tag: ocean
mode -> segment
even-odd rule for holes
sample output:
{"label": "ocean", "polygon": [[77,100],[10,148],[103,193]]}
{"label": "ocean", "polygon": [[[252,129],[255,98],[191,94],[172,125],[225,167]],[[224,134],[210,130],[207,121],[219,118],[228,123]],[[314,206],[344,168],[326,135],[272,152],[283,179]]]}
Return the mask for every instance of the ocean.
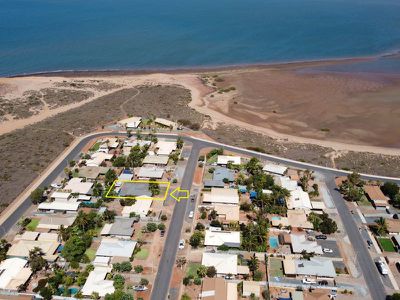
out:
{"label": "ocean", "polygon": [[39,72],[63,70],[150,69],[184,68],[267,63],[374,55],[398,50],[400,46],[400,1],[396,0],[183,0],[14,0],[0,0],[0,76]]}

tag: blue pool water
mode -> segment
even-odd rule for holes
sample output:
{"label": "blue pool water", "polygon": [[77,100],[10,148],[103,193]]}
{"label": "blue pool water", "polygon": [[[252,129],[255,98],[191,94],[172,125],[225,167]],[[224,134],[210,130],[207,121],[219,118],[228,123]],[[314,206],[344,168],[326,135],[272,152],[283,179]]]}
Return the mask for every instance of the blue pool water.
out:
{"label": "blue pool water", "polygon": [[0,0],[0,75],[46,71],[80,69],[140,69],[227,65],[359,56],[389,52],[400,48],[400,2],[396,0],[193,0],[117,0]]}
{"label": "blue pool water", "polygon": [[273,216],[272,215],[271,220],[277,221],[281,220],[281,217],[277,216]]}
{"label": "blue pool water", "polygon": [[272,236],[270,237],[269,238],[269,242],[270,248],[275,249],[279,247],[279,242],[277,237]]}

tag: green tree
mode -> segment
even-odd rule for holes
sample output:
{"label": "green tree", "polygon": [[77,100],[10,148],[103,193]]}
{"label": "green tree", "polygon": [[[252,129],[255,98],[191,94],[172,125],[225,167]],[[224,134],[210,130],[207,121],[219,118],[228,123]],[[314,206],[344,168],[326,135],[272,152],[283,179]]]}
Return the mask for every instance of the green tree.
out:
{"label": "green tree", "polygon": [[86,235],[79,236],[77,235],[72,235],[67,241],[61,253],[64,258],[69,262],[79,262],[81,259],[87,248],[90,244],[92,239],[90,236]]}
{"label": "green tree", "polygon": [[258,271],[259,265],[259,261],[257,257],[256,257],[254,253],[250,259],[247,264],[248,264],[249,269],[252,273],[254,276],[254,273],[257,269]]}
{"label": "green tree", "polygon": [[122,275],[116,274],[113,278],[113,284],[115,288],[115,289],[119,290],[117,289],[123,289],[125,283],[125,279]]}
{"label": "green tree", "polygon": [[206,266],[202,265],[201,264],[197,270],[197,274],[200,278],[204,278],[207,274],[207,270],[208,268]]}
{"label": "green tree", "polygon": [[135,273],[142,273],[143,271],[143,266],[139,265],[138,265],[134,267]]}
{"label": "green tree", "polygon": [[149,232],[154,232],[156,231],[158,227],[157,224],[153,223],[147,223],[146,228]]}
{"label": "green tree", "polygon": [[43,269],[46,265],[47,264],[45,259],[42,256],[44,255],[42,251],[39,247],[34,247],[33,249],[29,251],[29,259],[28,259],[32,272],[35,273]]}
{"label": "green tree", "polygon": [[148,188],[152,195],[152,196],[159,195],[160,193],[160,187],[158,182],[152,181],[149,184],[149,188]]}
{"label": "green tree", "polygon": [[161,230],[165,230],[166,229],[166,225],[162,223],[160,223],[158,224],[158,228],[161,232]]}
{"label": "green tree", "polygon": [[394,200],[396,195],[399,193],[399,187],[396,183],[392,182],[385,182],[383,186],[381,188],[382,192],[386,195],[392,200]]}
{"label": "green tree", "polygon": [[189,240],[189,244],[194,248],[196,248],[203,244],[204,239],[204,235],[203,233],[199,231],[195,231],[192,236],[191,236]]}
{"label": "green tree", "polygon": [[30,197],[33,204],[38,204],[44,201],[44,199],[45,199],[43,195],[44,193],[44,189],[42,188],[36,188],[35,190],[31,192]]}
{"label": "green tree", "polygon": [[388,232],[388,228],[386,219],[382,217],[378,218],[380,219],[375,220],[376,225],[376,229],[379,235],[384,235]]}
{"label": "green tree", "polygon": [[181,300],[191,300],[191,297],[185,293],[185,294],[182,295]]}
{"label": "green tree", "polygon": [[39,293],[41,297],[42,296],[44,300],[51,300],[53,295],[53,293],[51,289],[47,287],[43,287],[40,291]]}
{"label": "green tree", "polygon": [[149,281],[145,278],[141,278],[140,283],[140,285],[147,286],[149,283]]}
{"label": "green tree", "polygon": [[104,221],[109,222],[114,222],[115,216],[116,216],[116,212],[113,210],[106,209],[103,213],[102,217]]}
{"label": "green tree", "polygon": [[182,148],[184,143],[182,138],[180,137],[178,137],[176,143],[178,149],[181,149]]}
{"label": "green tree", "polygon": [[113,183],[117,178],[117,176],[114,170],[112,169],[110,169],[106,172],[105,177],[105,185],[107,186],[111,186]]}
{"label": "green tree", "polygon": [[2,239],[0,241],[0,262],[6,259],[8,250],[11,246],[11,244],[6,241],[8,240]]}
{"label": "green tree", "polygon": [[113,164],[114,167],[122,167],[126,166],[126,157],[122,155],[114,159]]}
{"label": "green tree", "polygon": [[216,268],[213,266],[209,266],[207,269],[206,275],[208,276],[206,277],[212,278],[216,276],[217,272]]}

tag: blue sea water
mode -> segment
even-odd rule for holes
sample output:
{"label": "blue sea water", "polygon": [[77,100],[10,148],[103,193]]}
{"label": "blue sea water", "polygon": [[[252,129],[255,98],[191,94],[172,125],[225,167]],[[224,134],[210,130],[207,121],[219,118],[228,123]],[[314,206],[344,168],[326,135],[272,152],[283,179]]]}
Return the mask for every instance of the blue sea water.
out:
{"label": "blue sea water", "polygon": [[362,56],[393,51],[400,48],[400,1],[394,0],[167,0],[0,0],[0,75],[62,70],[135,69],[172,68],[267,63],[272,62]]}

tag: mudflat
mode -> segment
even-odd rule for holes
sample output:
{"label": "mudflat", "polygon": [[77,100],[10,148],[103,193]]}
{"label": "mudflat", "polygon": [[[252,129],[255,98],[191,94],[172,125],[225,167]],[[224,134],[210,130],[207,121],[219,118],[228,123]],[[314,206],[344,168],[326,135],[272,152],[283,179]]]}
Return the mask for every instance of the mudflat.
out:
{"label": "mudflat", "polygon": [[400,76],[392,74],[362,74],[310,72],[303,72],[301,63],[292,66],[278,67],[270,67],[210,73],[204,80],[207,84],[216,88],[216,92],[206,97],[203,105],[210,113],[217,112],[234,121],[241,121],[249,125],[248,129],[258,127],[258,131],[266,133],[277,138],[281,137],[295,141],[294,137],[324,141],[335,141],[343,143],[367,145],[385,147],[400,147]]}

